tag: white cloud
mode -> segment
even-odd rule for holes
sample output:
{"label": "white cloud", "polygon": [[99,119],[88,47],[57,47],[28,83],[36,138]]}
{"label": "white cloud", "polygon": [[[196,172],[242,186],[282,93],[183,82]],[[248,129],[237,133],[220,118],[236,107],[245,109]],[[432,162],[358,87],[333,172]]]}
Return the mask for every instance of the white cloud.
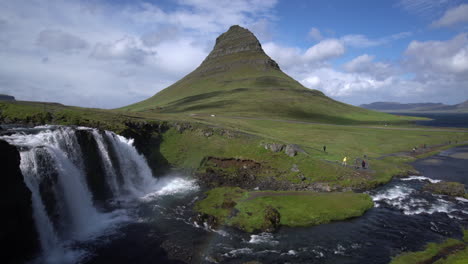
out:
{"label": "white cloud", "polygon": [[138,39],[133,38],[129,36],[126,36],[118,40],[110,43],[96,43],[90,57],[102,60],[122,60],[128,63],[132,63],[141,65],[144,64],[148,57],[150,58],[156,54],[156,51],[152,51],[141,44]]}
{"label": "white cloud", "polygon": [[341,56],[345,53],[345,47],[338,39],[326,39],[312,46],[304,51],[298,48],[279,45],[273,42],[264,43],[263,48],[268,55],[276,61],[278,62],[281,68],[300,70],[305,70],[311,67],[317,67],[326,64],[328,60]]}
{"label": "white cloud", "polygon": [[312,27],[309,32],[308,35],[308,37],[312,39],[312,40],[319,41],[323,39],[323,36],[318,28]]}
{"label": "white cloud", "polygon": [[326,39],[311,47],[304,53],[304,58],[309,61],[322,61],[333,58],[341,56],[345,53],[345,48],[342,42],[336,39]]}
{"label": "white cloud", "polygon": [[405,52],[406,60],[406,65],[412,70],[422,75],[436,75],[447,74],[465,78],[468,76],[468,33],[462,33],[447,41],[427,41],[423,42],[417,41],[412,41]]}
{"label": "white cloud", "polygon": [[374,62],[375,57],[367,54],[363,54],[344,64],[343,67],[347,72],[360,73],[366,73],[380,79],[386,78],[396,73],[396,70],[390,64],[381,62]]}
{"label": "white cloud", "polygon": [[38,46],[39,45],[53,51],[66,52],[78,51],[84,49],[85,49],[89,46],[86,41],[78,37],[60,30],[44,30],[40,32],[36,42]]}
{"label": "white cloud", "polygon": [[434,27],[445,27],[465,22],[468,22],[468,4],[462,4],[457,7],[452,8],[447,10],[441,18],[433,22],[432,25]]}
{"label": "white cloud", "polygon": [[359,34],[354,34],[346,35],[341,38],[341,40],[345,45],[353,47],[362,48],[377,46],[383,45],[391,42],[396,40],[406,38],[412,35],[412,33],[410,32],[402,32],[400,33],[399,33],[384,37],[376,39],[370,39],[367,37],[363,35]]}

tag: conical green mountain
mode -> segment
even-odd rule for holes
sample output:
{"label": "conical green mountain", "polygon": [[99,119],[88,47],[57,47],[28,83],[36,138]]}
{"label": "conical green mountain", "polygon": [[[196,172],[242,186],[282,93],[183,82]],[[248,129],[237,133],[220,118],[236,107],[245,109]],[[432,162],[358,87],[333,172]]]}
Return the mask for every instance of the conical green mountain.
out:
{"label": "conical green mountain", "polygon": [[125,107],[120,110],[163,113],[212,114],[218,115],[288,119],[340,123],[345,123],[357,121],[391,121],[395,116],[375,112],[338,102],[326,96],[321,91],[308,89],[283,72],[275,61],[270,58],[263,50],[259,41],[249,30],[236,25],[218,37],[214,48],[198,68],[177,82],[148,99]]}

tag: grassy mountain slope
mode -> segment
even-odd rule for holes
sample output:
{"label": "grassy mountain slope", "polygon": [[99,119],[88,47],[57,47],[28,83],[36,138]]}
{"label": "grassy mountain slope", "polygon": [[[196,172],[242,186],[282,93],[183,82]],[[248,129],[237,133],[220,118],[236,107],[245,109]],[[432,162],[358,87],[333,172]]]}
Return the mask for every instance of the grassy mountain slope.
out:
{"label": "grassy mountain slope", "polygon": [[281,71],[277,63],[267,56],[255,36],[248,30],[235,25],[225,33],[219,37],[213,50],[199,67],[179,81],[146,100],[118,109],[124,111],[169,114],[175,113],[194,114],[209,114],[234,116],[278,118],[336,123],[375,122],[395,122],[403,118],[372,111],[338,102],[326,96],[319,91],[306,88],[286,74]]}

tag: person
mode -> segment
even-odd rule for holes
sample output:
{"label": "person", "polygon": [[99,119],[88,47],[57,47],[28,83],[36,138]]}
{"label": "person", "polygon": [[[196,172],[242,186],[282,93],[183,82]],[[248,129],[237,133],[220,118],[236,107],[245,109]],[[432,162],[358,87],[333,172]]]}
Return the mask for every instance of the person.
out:
{"label": "person", "polygon": [[326,145],[323,146],[323,151],[326,152]]}
{"label": "person", "polygon": [[347,165],[347,159],[346,155],[343,159],[342,165],[345,166]]}
{"label": "person", "polygon": [[362,160],[362,168],[365,169],[366,168],[366,164],[365,160]]}
{"label": "person", "polygon": [[416,148],[414,146],[412,150],[413,153],[416,152]]}

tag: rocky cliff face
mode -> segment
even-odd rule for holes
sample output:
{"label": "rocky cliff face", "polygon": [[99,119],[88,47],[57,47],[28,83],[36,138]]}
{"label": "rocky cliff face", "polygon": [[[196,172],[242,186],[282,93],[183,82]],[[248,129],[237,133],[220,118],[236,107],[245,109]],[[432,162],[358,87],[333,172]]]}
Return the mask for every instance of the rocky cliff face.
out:
{"label": "rocky cliff face", "polygon": [[265,69],[273,69],[280,70],[279,65],[264,52],[260,43],[253,33],[248,30],[237,25],[233,25],[229,30],[218,37],[214,48],[195,72],[200,73],[204,75],[221,71],[240,65],[251,65]]}
{"label": "rocky cliff face", "polygon": [[20,169],[20,157],[19,153],[15,147],[0,139],[0,159],[1,179],[2,183],[0,189],[0,210],[3,214],[0,218],[0,243],[2,247],[0,256],[2,263],[14,263],[26,261],[32,258],[39,250],[39,244],[38,237],[34,223],[31,199],[31,193],[25,184]]}

